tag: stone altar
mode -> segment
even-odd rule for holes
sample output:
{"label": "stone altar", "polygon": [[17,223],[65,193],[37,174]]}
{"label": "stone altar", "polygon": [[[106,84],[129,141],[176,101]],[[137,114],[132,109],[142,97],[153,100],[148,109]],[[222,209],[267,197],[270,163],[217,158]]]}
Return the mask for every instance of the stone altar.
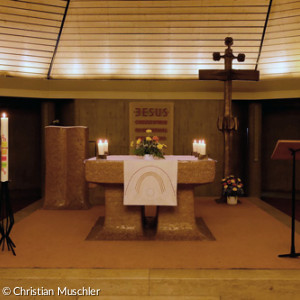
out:
{"label": "stone altar", "polygon": [[[123,183],[124,179],[123,164],[122,160],[118,161],[100,160],[93,158],[85,161],[85,177],[88,182],[102,184],[105,189],[105,218],[103,228],[97,237],[104,240],[132,240],[144,238],[141,209],[141,206],[123,206]],[[199,231],[196,223],[194,205],[194,187],[197,185],[213,182],[215,175],[215,160],[207,160],[188,161],[180,160],[178,162],[177,197],[178,205],[174,207],[159,207],[157,230],[155,238],[162,240],[199,240],[204,239],[203,234]]]}

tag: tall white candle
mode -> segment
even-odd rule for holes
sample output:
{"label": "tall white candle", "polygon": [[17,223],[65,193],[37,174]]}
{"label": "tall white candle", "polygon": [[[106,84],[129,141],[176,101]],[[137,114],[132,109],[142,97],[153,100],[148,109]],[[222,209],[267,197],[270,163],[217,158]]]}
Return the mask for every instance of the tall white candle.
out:
{"label": "tall white candle", "polygon": [[206,155],[206,147],[205,140],[201,140],[200,143],[199,147],[199,151],[200,155]]}
{"label": "tall white candle", "polygon": [[102,141],[103,140],[99,140],[98,145],[98,154],[100,155],[104,155],[104,145]]}
{"label": "tall white candle", "polygon": [[193,145],[193,152],[197,152],[197,142],[198,141],[194,140]]}
{"label": "tall white candle", "polygon": [[104,144],[104,153],[108,153],[108,142],[109,141],[105,140],[103,146]]}
{"label": "tall white candle", "polygon": [[5,182],[8,181],[8,118],[7,118],[5,113],[4,112],[1,118],[1,182]]}
{"label": "tall white candle", "polygon": [[199,140],[197,144],[197,148],[196,146],[197,151],[196,151],[199,155],[200,153],[200,147],[201,141]]}

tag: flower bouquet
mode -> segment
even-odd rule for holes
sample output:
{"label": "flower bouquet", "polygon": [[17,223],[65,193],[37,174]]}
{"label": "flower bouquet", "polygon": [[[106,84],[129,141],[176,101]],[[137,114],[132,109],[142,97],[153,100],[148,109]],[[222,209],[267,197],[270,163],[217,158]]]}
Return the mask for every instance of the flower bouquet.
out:
{"label": "flower bouquet", "polygon": [[243,186],[242,182],[240,178],[236,178],[234,175],[230,175],[225,178],[222,179],[223,193],[223,195],[230,196],[236,196],[244,194]]}
{"label": "flower bouquet", "polygon": [[134,154],[140,156],[144,156],[147,154],[151,155],[154,157],[164,158],[163,151],[163,149],[168,147],[164,144],[159,143],[159,138],[156,136],[149,136],[152,132],[151,128],[146,130],[147,136],[144,138],[138,138],[134,144],[133,140],[131,143],[131,147],[135,147],[134,152]]}

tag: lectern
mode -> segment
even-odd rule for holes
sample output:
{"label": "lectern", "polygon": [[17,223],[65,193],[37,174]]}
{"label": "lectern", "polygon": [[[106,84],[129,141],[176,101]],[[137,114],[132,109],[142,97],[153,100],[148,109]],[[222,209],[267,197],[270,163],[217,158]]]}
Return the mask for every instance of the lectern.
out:
{"label": "lectern", "polygon": [[295,258],[300,256],[300,253],[295,253],[295,175],[296,163],[296,159],[300,160],[300,140],[278,140],[272,155],[270,159],[275,159],[288,160],[293,159],[292,178],[292,208],[291,231],[291,250],[289,254],[284,254],[278,256],[280,257],[288,257]]}

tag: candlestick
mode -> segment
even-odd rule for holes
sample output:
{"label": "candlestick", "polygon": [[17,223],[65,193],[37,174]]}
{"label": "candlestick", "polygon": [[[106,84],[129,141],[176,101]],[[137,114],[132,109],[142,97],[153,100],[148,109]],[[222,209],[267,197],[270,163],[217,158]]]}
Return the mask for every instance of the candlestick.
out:
{"label": "candlestick", "polygon": [[9,252],[11,250],[14,256],[16,255],[14,250],[15,246],[13,242],[10,237],[10,233],[14,224],[14,217],[13,212],[10,201],[8,185],[9,184],[8,179],[8,144],[9,140],[8,131],[8,119],[5,113],[2,114],[1,121],[1,181],[0,206],[0,210],[2,219],[0,223],[0,246],[3,252],[6,243]]}
{"label": "candlestick", "polygon": [[101,139],[100,139],[98,143],[98,155],[104,155],[104,145]]}
{"label": "candlestick", "polygon": [[7,118],[5,113],[4,112],[1,118],[1,182],[5,182],[8,181],[8,118]]}

